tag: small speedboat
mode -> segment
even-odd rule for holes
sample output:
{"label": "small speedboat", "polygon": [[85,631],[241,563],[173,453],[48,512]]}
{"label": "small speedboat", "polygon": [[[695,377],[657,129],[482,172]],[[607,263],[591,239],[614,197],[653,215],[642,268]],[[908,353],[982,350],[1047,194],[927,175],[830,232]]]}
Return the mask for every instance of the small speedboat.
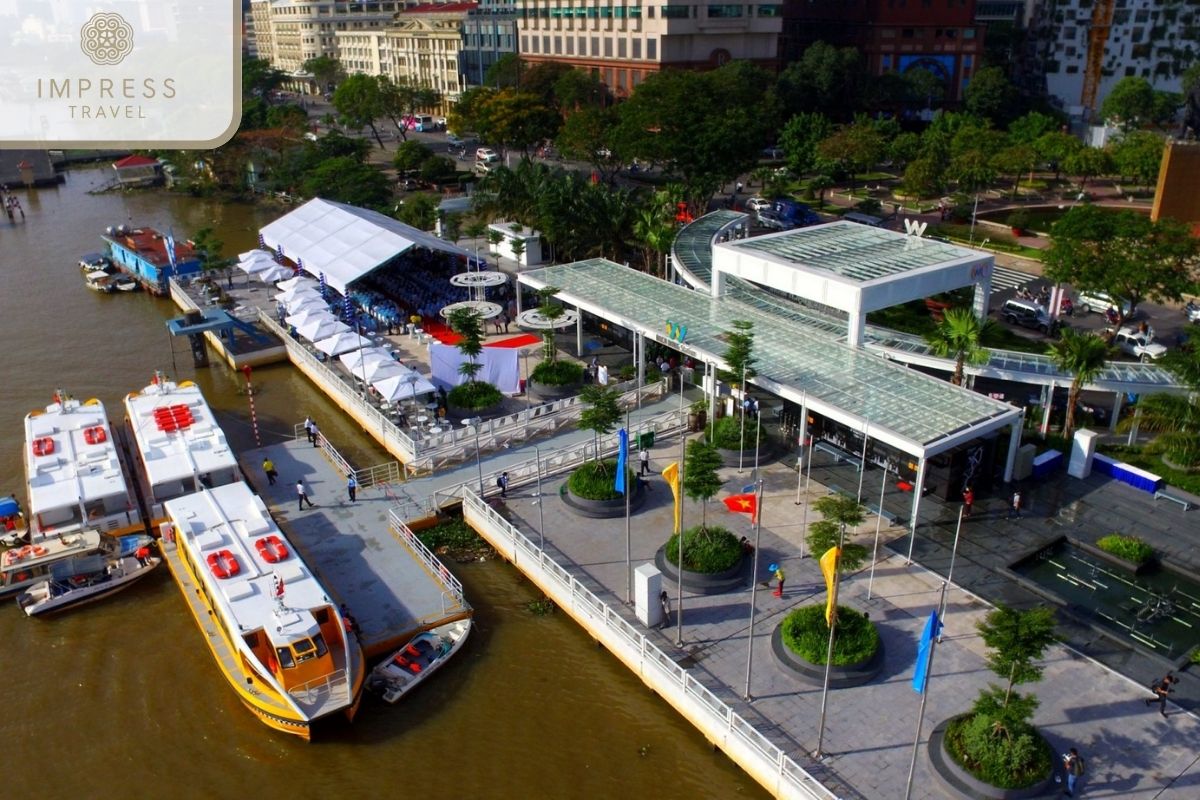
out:
{"label": "small speedboat", "polygon": [[146,575],[161,563],[162,559],[154,553],[148,545],[144,545],[132,554],[99,559],[99,569],[81,569],[68,577],[53,577],[35,584],[17,597],[17,604],[31,617],[62,611],[75,606],[99,600],[126,588]]}
{"label": "small speedboat", "polygon": [[97,270],[108,270],[114,266],[112,261],[105,253],[88,253],[81,257],[79,264],[81,270],[85,273]]}
{"label": "small speedboat", "polygon": [[116,278],[111,282],[116,291],[123,292],[133,292],[141,290],[141,284],[134,278],[128,275],[123,275]]}
{"label": "small speedboat", "polygon": [[27,525],[24,514],[18,501],[12,496],[0,498],[0,545],[11,547],[25,540],[27,533]]}
{"label": "small speedboat", "polygon": [[458,651],[466,640],[472,624],[470,618],[464,618],[420,633],[375,668],[368,679],[368,687],[380,694],[386,702],[393,704],[427,678]]}
{"label": "small speedboat", "polygon": [[103,269],[90,270],[84,274],[85,285],[90,289],[106,293],[112,292],[115,288],[112,276],[109,272]]}

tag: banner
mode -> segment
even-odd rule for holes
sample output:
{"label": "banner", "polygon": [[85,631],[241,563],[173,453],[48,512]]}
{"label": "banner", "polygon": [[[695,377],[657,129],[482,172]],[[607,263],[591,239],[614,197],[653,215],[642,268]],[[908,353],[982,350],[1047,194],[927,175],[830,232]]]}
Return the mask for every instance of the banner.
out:
{"label": "banner", "polygon": [[678,462],[672,462],[663,470],[662,475],[671,488],[674,498],[674,534],[681,534],[681,515],[682,507],[681,490],[679,474],[679,466]]}
{"label": "banner", "polygon": [[820,568],[825,580],[828,595],[825,615],[827,624],[831,624],[834,607],[836,603],[836,574],[837,564],[840,553],[840,547],[831,547],[819,560]]}
{"label": "banner", "polygon": [[941,625],[936,610],[933,610],[927,620],[918,648],[918,654],[912,682],[913,689],[918,693],[924,693],[928,680],[928,670],[933,644],[940,632]]}
{"label": "banner", "polygon": [[618,453],[616,475],[614,481],[614,491],[625,495],[626,488],[628,449],[628,431],[624,428],[619,431],[619,449]]}
{"label": "banner", "polygon": [[737,513],[747,513],[751,514],[751,523],[757,523],[757,516],[758,512],[756,495],[752,493],[729,496],[723,499],[723,502],[729,511]]}

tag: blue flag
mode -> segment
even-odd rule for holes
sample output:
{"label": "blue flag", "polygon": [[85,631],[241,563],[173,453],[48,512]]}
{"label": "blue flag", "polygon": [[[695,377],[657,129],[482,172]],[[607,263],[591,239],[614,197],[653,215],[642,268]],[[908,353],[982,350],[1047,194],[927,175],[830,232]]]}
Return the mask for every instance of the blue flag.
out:
{"label": "blue flag", "polygon": [[177,259],[175,247],[175,240],[173,234],[173,230],[170,227],[165,237],[164,246],[170,267],[174,270],[177,265]]}
{"label": "blue flag", "polygon": [[619,493],[624,494],[626,490],[626,479],[628,451],[628,431],[624,428],[619,431],[619,449],[617,463],[617,472],[614,483],[614,490]]}
{"label": "blue flag", "polygon": [[918,693],[924,693],[928,680],[928,671],[933,643],[939,634],[942,625],[938,618],[937,611],[933,610],[930,614],[924,629],[918,648],[918,655],[912,683],[913,689]]}

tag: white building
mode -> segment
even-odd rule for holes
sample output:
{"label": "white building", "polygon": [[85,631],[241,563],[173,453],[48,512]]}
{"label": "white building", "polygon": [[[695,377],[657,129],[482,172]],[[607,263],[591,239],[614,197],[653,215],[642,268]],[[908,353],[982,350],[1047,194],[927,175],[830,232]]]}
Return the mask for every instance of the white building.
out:
{"label": "white building", "polygon": [[275,67],[298,77],[307,77],[301,68],[306,60],[324,55],[338,57],[336,34],[340,31],[361,31],[384,28],[404,6],[403,0],[366,0],[350,3],[333,0],[252,0],[251,9],[259,58],[267,58]]}

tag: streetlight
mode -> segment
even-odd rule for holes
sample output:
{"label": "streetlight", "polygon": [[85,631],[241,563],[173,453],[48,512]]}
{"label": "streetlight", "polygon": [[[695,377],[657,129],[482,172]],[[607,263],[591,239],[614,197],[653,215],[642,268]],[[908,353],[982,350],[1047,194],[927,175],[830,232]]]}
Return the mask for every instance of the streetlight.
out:
{"label": "streetlight", "polygon": [[978,193],[976,193],[974,199],[973,211],[972,211],[969,241],[969,245],[973,246],[973,240],[978,204]]}
{"label": "streetlight", "polygon": [[539,549],[544,550],[544,525],[542,487],[541,481],[542,477],[540,459],[540,451],[539,446],[535,444],[535,453],[537,477],[537,502],[539,514]]}
{"label": "streetlight", "polygon": [[473,427],[476,447],[476,456],[479,486],[479,492],[481,499],[484,497],[484,488],[481,463],[479,433],[482,421],[481,417],[475,417],[462,420],[462,425]]}

